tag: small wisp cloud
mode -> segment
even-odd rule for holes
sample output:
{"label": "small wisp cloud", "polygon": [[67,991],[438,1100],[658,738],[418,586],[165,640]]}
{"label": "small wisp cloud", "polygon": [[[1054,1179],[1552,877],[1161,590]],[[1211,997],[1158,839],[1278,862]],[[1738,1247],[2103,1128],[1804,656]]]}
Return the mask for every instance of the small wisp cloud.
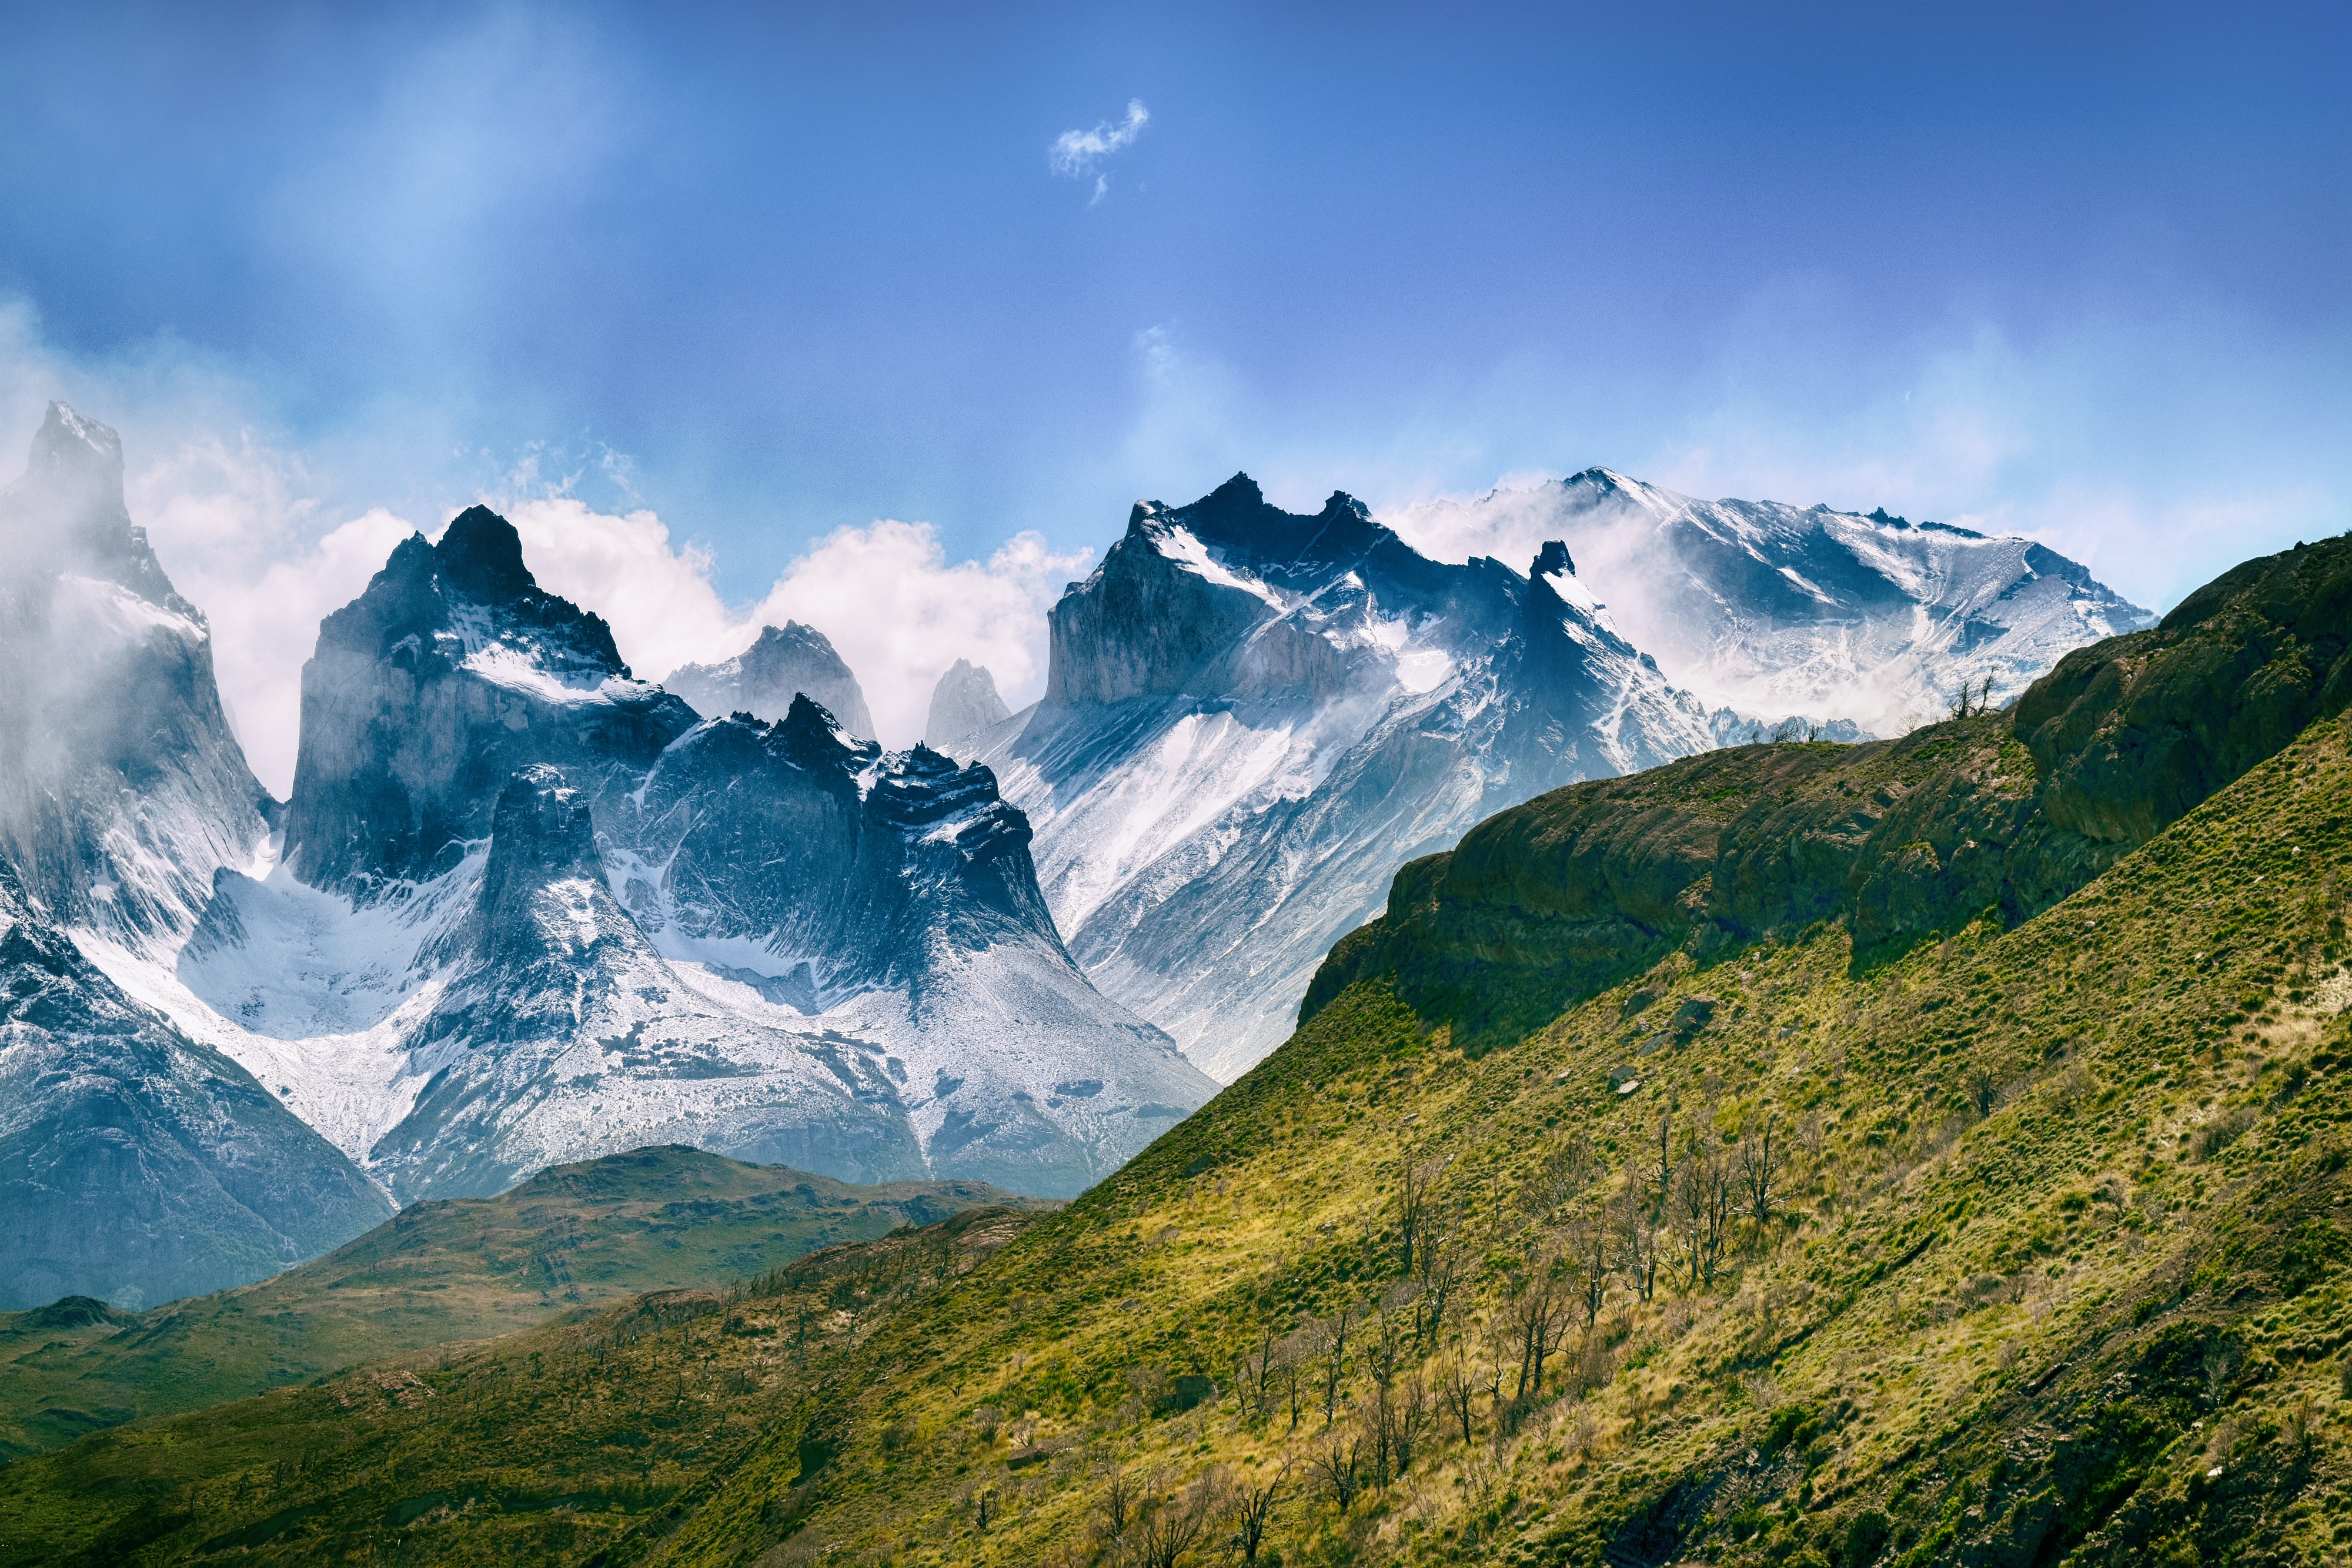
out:
{"label": "small wisp cloud", "polygon": [[1105,160],[1132,143],[1149,121],[1150,112],[1139,98],[1129,102],[1123,121],[1105,121],[1089,130],[1072,130],[1062,132],[1048,149],[1049,166],[1057,176],[1083,180],[1091,176],[1094,182],[1089,204],[1100,202],[1108,192],[1108,177],[1098,167]]}

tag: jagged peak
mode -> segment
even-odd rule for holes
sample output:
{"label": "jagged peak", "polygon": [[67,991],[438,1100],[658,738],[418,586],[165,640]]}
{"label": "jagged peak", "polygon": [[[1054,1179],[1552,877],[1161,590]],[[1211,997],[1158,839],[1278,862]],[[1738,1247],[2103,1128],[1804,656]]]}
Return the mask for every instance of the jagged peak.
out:
{"label": "jagged peak", "polygon": [[122,465],[122,448],[119,434],[108,425],[80,414],[61,401],[48,402],[45,418],[33,441],[30,461],[35,468],[68,469],[112,478],[119,491]]}
{"label": "jagged peak", "polygon": [[1550,575],[1575,575],[1576,567],[1563,540],[1547,540],[1542,545],[1529,571],[1534,578]]}
{"label": "jagged peak", "polygon": [[1244,471],[1237,471],[1234,476],[1215,488],[1202,501],[1226,505],[1263,505],[1265,500],[1261,486]]}
{"label": "jagged peak", "polygon": [[519,533],[508,519],[478,503],[458,514],[449,524],[434,551],[443,580],[467,598],[485,604],[506,603],[539,589],[524,560]]}
{"label": "jagged peak", "polygon": [[782,745],[784,757],[796,766],[812,770],[828,767],[854,772],[880,754],[875,742],[858,740],[847,733],[830,710],[803,693],[795,693],[786,716],[772,727],[771,733]]}

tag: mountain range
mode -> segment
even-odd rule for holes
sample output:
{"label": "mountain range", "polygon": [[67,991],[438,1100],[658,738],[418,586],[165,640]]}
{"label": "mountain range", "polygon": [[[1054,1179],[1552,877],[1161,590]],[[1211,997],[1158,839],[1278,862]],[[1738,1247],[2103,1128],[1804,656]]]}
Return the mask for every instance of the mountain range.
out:
{"label": "mountain range", "polygon": [[[1739,726],[1823,727],[1801,715],[1710,708],[1627,636],[1558,538],[1516,564],[1433,561],[1343,494],[1312,515],[1281,511],[1244,476],[1185,507],[1140,502],[1098,569],[1053,608],[1045,696],[1009,715],[986,672],[961,662],[940,680],[929,745],[888,752],[865,733],[856,679],[819,632],[791,623],[722,664],[639,680],[597,613],[541,589],[510,524],[482,506],[399,545],[356,601],[325,619],[304,674],[297,774],[283,805],[252,781],[219,704],[203,615],[177,596],[124,507],[114,434],[53,404],[25,478],[0,497],[0,545],[11,563],[0,720],[19,758],[0,801],[15,1009],[0,1120],[29,1228],[12,1250],[30,1294],[79,1292],[129,1305],[257,1277],[357,1235],[394,1203],[496,1194],[544,1166],[668,1143],[865,1183],[940,1176],[1065,1197],[1097,1183],[1282,1040],[1327,952],[1378,910],[1399,865],[1451,846],[1479,820],[1568,783],[1629,775],[1712,748]],[[1843,577],[1812,565],[1869,626],[1927,614],[1921,586],[1865,550]],[[146,1227],[173,1244],[115,1245],[91,1215],[181,1213]],[[2111,616],[2128,612],[2077,568],[2034,568]]]}

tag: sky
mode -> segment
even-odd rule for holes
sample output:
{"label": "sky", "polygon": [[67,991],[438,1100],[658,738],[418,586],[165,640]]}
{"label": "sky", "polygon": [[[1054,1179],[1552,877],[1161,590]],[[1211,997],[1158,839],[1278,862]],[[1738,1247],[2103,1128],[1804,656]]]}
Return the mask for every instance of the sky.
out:
{"label": "sky", "polygon": [[1044,684],[1044,611],[1118,536],[1137,497],[1189,501],[1239,469],[1300,510],[1343,488],[1383,510],[1598,463],[1684,492],[1889,510],[2042,538],[2140,602],[2161,607],[2242,557],[2352,527],[2352,99],[2336,76],[2352,38],[2343,6],[11,6],[0,89],[0,453],[30,435],[52,396],[122,430],[139,515],[180,587],[212,616],[224,686],[265,783],[291,777],[295,685],[320,616],[353,595],[396,539],[484,498],[515,515],[543,581],[608,614],[641,675],[748,644],[762,620],[797,614],[841,643],[892,744],[919,734],[931,679],[958,655],[989,664],[1016,706]]}

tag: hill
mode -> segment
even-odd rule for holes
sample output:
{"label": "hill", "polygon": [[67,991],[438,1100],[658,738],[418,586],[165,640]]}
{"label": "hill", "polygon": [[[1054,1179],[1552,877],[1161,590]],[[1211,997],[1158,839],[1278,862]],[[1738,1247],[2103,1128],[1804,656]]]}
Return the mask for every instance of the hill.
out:
{"label": "hill", "polygon": [[[530,1339],[387,1369],[351,1400],[310,1388],[107,1432],[0,1469],[0,1561],[161,1562],[229,1552],[277,1562],[870,1563],[1554,1563],[1616,1565],[2326,1562],[2351,1534],[2352,1242],[2338,1219],[2351,1159],[2344,869],[2352,853],[2352,758],[2342,725],[2347,540],[2242,568],[2149,632],[2070,658],[2008,713],[1967,716],[1883,748],[1757,747],[1546,796],[1490,822],[1450,861],[1401,879],[1381,928],[1337,957],[1296,1036],[1111,1178],[961,1270],[953,1228],[891,1239],[893,1263],[845,1248],[709,1309],[612,1374],[623,1324],[666,1310],[656,1297]],[[1664,907],[1598,903],[1591,890],[1668,886]],[[1696,867],[1678,887],[1643,868]]]}
{"label": "hill", "polygon": [[421,1203],[329,1255],[248,1286],[182,1300],[140,1314],[79,1297],[0,1317],[0,1456],[43,1449],[141,1416],[190,1410],[448,1342],[487,1339],[645,1291],[709,1288],[775,1268],[810,1250],[935,1222],[971,1206],[1042,1207],[970,1182],[910,1182],[860,1188],[785,1167],[752,1166],[682,1146],[667,1145],[548,1169],[499,1197]]}

